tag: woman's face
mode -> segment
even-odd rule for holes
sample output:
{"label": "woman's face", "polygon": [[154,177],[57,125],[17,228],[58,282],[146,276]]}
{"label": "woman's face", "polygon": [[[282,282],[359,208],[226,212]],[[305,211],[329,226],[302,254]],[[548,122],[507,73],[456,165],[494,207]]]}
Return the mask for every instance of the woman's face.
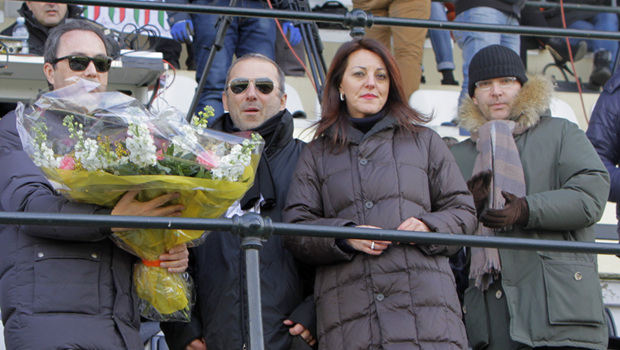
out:
{"label": "woman's face", "polygon": [[363,118],[377,113],[382,109],[386,102],[388,96],[390,84],[389,77],[385,64],[379,56],[372,52],[364,49],[362,49],[352,53],[349,57],[347,66],[340,84],[339,91],[344,96],[349,115],[354,118]]}

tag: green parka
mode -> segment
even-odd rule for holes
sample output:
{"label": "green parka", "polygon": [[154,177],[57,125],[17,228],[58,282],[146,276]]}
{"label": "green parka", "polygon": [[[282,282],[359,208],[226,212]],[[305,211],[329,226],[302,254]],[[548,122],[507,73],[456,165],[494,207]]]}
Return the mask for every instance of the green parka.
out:
{"label": "green parka", "polygon": [[[596,258],[594,254],[500,249],[502,269],[500,283],[495,283],[485,296],[472,284],[466,292],[464,310],[470,344],[475,349],[490,341],[491,349],[508,349],[501,339],[492,339],[494,331],[489,335],[488,328],[507,327],[512,340],[531,346],[566,346],[606,350],[607,336]],[[567,120],[551,117],[548,112],[552,88],[547,78],[533,75],[521,88],[513,106],[511,119],[530,128],[515,138],[524,172],[527,191],[526,199],[529,207],[529,220],[526,226],[496,232],[496,236],[591,242],[595,240],[594,225],[603,213],[609,189],[609,175],[583,131]],[[470,179],[477,154],[475,143],[469,139],[451,148],[465,179]],[[460,110],[461,125],[470,131],[475,131],[487,121],[472,100],[468,99]],[[503,311],[492,308],[504,296],[510,323],[498,324],[495,319]]]}

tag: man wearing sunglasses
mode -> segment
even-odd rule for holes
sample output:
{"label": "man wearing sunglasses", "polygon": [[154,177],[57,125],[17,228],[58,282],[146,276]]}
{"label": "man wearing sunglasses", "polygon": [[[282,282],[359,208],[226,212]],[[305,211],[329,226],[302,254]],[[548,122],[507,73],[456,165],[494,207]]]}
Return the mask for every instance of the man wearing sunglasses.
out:
{"label": "man wearing sunglasses", "polygon": [[[69,30],[61,36],[50,37],[46,43],[46,48],[44,56],[44,73],[51,89],[58,89],[73,83],[78,78],[89,80],[99,84],[97,91],[102,92],[106,90],[108,79],[108,71],[110,70],[112,59],[108,56],[109,48],[106,44],[105,37],[99,37],[97,33],[81,30]],[[77,21],[80,23],[87,23],[84,21]]]}
{"label": "man wearing sunglasses", "polygon": [[[228,209],[227,216],[249,212],[256,212],[279,222],[293,172],[304,143],[293,138],[293,118],[285,108],[284,73],[271,59],[259,54],[249,54],[236,60],[227,74],[226,87],[222,97],[224,106],[228,111],[209,126],[214,129],[227,132],[256,131],[265,139],[265,146],[254,184],[242,200]],[[205,242],[198,247],[190,249],[190,270],[197,288],[197,311],[189,324],[161,324],[170,349],[202,349],[215,350],[246,349],[249,345],[248,322],[244,288],[246,284],[244,253],[240,247],[241,239],[228,232],[211,233]],[[315,314],[312,293],[314,271],[302,265],[283,247],[280,236],[272,236],[265,242],[260,254],[262,311],[265,349],[276,350],[306,349],[315,344]]]}
{"label": "man wearing sunglasses", "polygon": [[[0,230],[0,303],[6,349],[142,349],[143,345],[139,335],[140,321],[132,283],[132,270],[137,258],[116,246],[110,238],[112,231],[123,230],[104,227],[74,227],[11,225],[2,225]],[[162,216],[179,216],[184,208],[180,205],[164,205],[177,195],[170,193],[145,203],[134,200],[137,191],[128,192],[113,209],[94,205],[72,202],[57,193],[49,182],[24,151],[16,127],[16,113],[12,112],[0,119],[0,162],[6,166],[0,168],[0,211],[78,214]],[[105,90],[110,63],[103,33],[88,22],[77,20],[57,26],[52,30],[46,43],[44,72],[52,89],[59,89],[74,83],[79,78],[87,79],[101,84],[101,91]],[[181,273],[187,268],[188,251],[184,244],[160,256],[163,267],[174,273]]]}

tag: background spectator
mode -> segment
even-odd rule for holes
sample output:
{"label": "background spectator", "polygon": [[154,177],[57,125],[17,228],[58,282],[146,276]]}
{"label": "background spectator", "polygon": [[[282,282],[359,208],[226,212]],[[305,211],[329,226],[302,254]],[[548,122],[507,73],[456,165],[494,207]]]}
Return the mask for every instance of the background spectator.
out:
{"label": "background spectator", "polygon": [[[504,25],[513,25],[518,26],[520,14],[522,9],[525,5],[525,0],[464,0],[456,2],[456,15],[455,22],[459,22]],[[496,44],[502,45],[511,49],[517,53],[520,53],[520,39],[518,34],[508,34],[489,32],[453,31],[454,35],[459,46],[462,50],[463,65],[462,69],[463,73],[463,82],[461,94],[459,98],[459,105],[466,96],[467,98],[469,81],[468,75],[470,62],[473,56],[479,51],[485,47]]]}
{"label": "background spectator", "polygon": [[[620,165],[620,72],[616,72],[612,78],[605,85],[597,101],[590,120],[586,134],[590,140],[610,175],[610,184],[609,201],[616,203],[620,202],[620,170],[617,165]],[[620,205],[616,205],[616,217],[620,222]],[[618,226],[618,234],[620,238],[620,226]]]}
{"label": "background spectator", "polygon": [[[594,53],[594,57],[593,68],[589,79],[588,88],[592,90],[599,90],[611,76],[614,70],[614,65],[618,49],[618,42],[613,40],[587,39],[588,50]],[[604,11],[600,13],[588,11],[565,9],[566,24],[568,28],[588,30],[595,30],[617,32],[619,29],[618,14]],[[561,13],[559,8],[556,8],[545,11],[545,15],[549,24],[554,27],[563,27]],[[575,3],[587,5],[610,5],[610,0],[565,0],[564,3]],[[579,41],[584,39],[570,38],[571,45],[575,45]]]}
{"label": "background spectator", "polygon": [[[427,32],[427,28],[422,28],[399,26],[388,26],[374,25],[366,30],[366,37],[378,40],[385,46],[393,50],[394,55],[401,73],[404,77],[403,82],[403,88],[407,100],[414,91],[418,90],[422,75],[422,64],[424,43]],[[371,13],[375,16],[429,19],[430,15],[430,0],[353,0],[353,6]]]}
{"label": "background spectator", "polygon": [[[434,30],[429,30],[429,35],[434,53],[438,71],[442,74],[441,85],[459,85],[459,83],[455,80],[454,75],[455,64],[454,64],[452,44],[452,38],[449,30]],[[431,12],[430,19],[440,21],[448,21],[444,5],[440,2],[431,2]]]}
{"label": "background spectator", "polygon": [[[195,93],[200,97],[196,110],[192,112],[202,111],[207,104],[214,108],[215,117],[222,115],[224,111],[222,105],[222,93],[225,89],[226,75],[231,65],[233,56],[240,57],[249,53],[260,53],[273,60],[275,59],[275,45],[276,25],[274,19],[270,18],[250,17],[233,17],[226,33],[222,49],[216,53],[205,84],[202,90]],[[209,14],[191,14],[180,12],[168,12],[169,20],[174,38],[180,41],[190,40],[190,31],[193,32],[193,47],[196,64],[196,81],[200,81],[210,52],[216,38],[216,24],[220,16]],[[230,6],[230,0],[169,0],[166,2],[181,4],[197,4],[219,6]],[[266,8],[267,4],[258,0],[238,0],[235,6],[249,8]],[[289,8],[286,0],[272,2],[273,8]],[[290,30],[299,30],[294,27]]]}

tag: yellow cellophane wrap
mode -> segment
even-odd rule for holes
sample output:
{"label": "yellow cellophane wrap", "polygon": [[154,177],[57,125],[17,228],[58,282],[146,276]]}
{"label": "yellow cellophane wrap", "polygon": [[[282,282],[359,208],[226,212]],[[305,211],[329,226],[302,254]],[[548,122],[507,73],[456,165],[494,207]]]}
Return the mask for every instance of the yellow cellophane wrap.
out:
{"label": "yellow cellophane wrap", "polygon": [[[251,164],[245,170],[241,178],[237,182],[170,175],[143,175],[119,176],[101,171],[68,170],[44,168],[44,172],[48,178],[61,184],[59,191],[69,198],[77,201],[111,207],[129,190],[141,190],[136,199],[145,202],[166,193],[176,192],[181,193],[176,202],[186,206],[181,217],[206,218],[220,218],[234,202],[242,197],[253,184],[255,172],[259,161],[259,155],[253,153]],[[163,321],[189,321],[192,296],[185,280],[180,274],[172,274],[163,268],[146,266],[139,262],[134,271],[134,282],[137,294],[147,304],[139,306],[143,315],[152,319]],[[160,255],[180,244],[200,240],[205,231],[194,230],[137,229],[127,231],[115,232],[112,236],[121,247],[147,261],[157,261]]]}

